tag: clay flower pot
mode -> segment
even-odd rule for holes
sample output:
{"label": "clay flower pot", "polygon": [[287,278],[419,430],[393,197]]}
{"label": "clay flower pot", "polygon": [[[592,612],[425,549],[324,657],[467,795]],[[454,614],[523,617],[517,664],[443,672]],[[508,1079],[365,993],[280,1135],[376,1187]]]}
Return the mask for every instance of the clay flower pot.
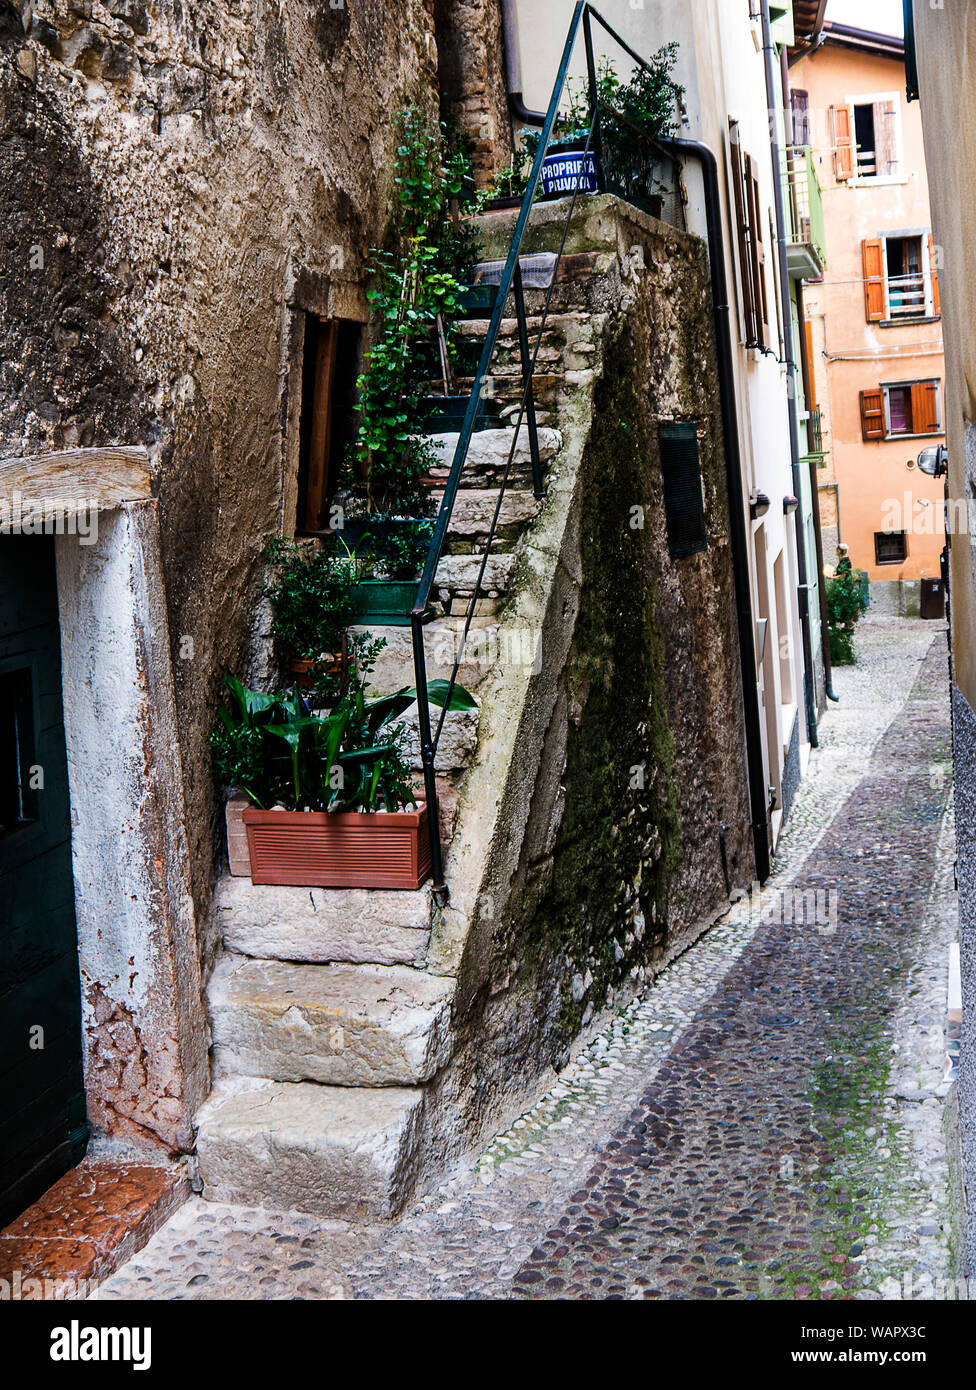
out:
{"label": "clay flower pot", "polygon": [[319,662],[305,659],[291,659],[288,663],[289,674],[294,677],[296,683],[303,688],[310,688],[314,683],[314,674],[317,667],[322,669],[323,673],[332,676],[341,675],[343,658],[341,654],[337,655],[327,652]]}
{"label": "clay flower pot", "polygon": [[334,813],[243,810],[242,817],[247,832],[252,883],[284,886],[418,890],[431,873],[429,825],[426,806],[419,802],[417,809],[390,813]]}

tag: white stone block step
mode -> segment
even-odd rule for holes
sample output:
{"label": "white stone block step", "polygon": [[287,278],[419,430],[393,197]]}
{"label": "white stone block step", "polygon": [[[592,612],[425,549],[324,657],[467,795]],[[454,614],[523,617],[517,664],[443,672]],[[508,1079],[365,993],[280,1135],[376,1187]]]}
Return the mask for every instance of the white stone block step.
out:
{"label": "white stone block step", "polygon": [[314,1081],[329,1085],[382,1087],[423,1084],[448,1062],[450,1054],[450,1021],[454,982],[400,966],[309,965],[228,957],[216,969],[208,989],[216,1071],[286,1082]]}
{"label": "white stone block step", "polygon": [[[370,695],[390,694],[405,688],[416,688],[411,633],[409,628],[374,625],[369,629],[358,627],[349,630],[354,635],[368,631],[375,637],[385,638],[387,645],[378,657],[370,678]],[[459,681],[473,692],[491,669],[494,657],[500,646],[500,625],[495,618],[485,617],[473,620],[460,670]],[[460,615],[438,619],[424,626],[427,680],[450,679],[465,619]],[[471,557],[459,557],[469,563]]]}
{"label": "white stone block step", "polygon": [[[481,431],[473,435],[466,461],[462,484],[467,480],[488,479],[503,472],[511,449],[514,427]],[[436,455],[436,464],[431,468],[432,476],[437,477],[448,471],[453,461],[459,437],[458,433],[433,434],[429,438]],[[538,431],[541,461],[546,464],[562,447],[562,437],[558,431],[548,427],[540,427]],[[519,431],[517,445],[513,459],[513,470],[531,469],[531,453],[528,427],[524,425]]]}
{"label": "white stone block step", "polygon": [[199,1114],[198,1157],[205,1199],[278,1210],[300,1210],[324,1217],[366,1220],[393,1217],[401,1210],[413,1187],[424,1097],[421,1089],[353,1089],[314,1085],[229,1080],[219,1084]]}
{"label": "white stone block step", "polygon": [[414,892],[358,889],[338,890],[254,885],[247,879],[225,876],[217,885],[216,908],[225,946],[231,951],[261,959],[276,959],[320,964],[333,963],[408,965],[419,963],[426,953],[430,931],[430,897],[427,888]]}

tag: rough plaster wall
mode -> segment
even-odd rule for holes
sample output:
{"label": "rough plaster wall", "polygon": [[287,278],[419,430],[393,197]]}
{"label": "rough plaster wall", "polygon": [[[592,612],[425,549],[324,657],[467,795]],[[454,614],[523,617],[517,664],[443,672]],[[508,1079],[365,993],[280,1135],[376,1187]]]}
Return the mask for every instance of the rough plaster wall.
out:
{"label": "rough plaster wall", "polygon": [[[468,1134],[483,1128],[550,1067],[563,1064],[575,1037],[609,1004],[626,999],[636,985],[714,920],[727,902],[718,831],[726,823],[732,887],[748,885],[753,873],[733,589],[706,257],[702,244],[633,213],[620,213],[614,265],[577,295],[576,306],[605,311],[595,380],[565,403],[558,423],[567,441],[548,478],[547,507],[528,542],[513,622],[542,622],[544,665],[518,712],[488,695],[481,715],[487,750],[515,723],[519,732],[504,745],[509,764],[491,796],[490,774],[476,766],[462,792],[462,826],[473,844],[497,825],[474,884],[472,846],[454,846],[448,867],[453,902],[435,931],[433,967],[459,973],[458,1016],[462,1046],[447,1082]],[[709,550],[674,563],[667,550],[657,438],[657,422],[675,417],[699,421]],[[630,278],[624,261],[641,244],[646,271]],[[631,772],[644,763],[648,778],[642,791],[630,790]],[[629,528],[634,505],[645,508],[644,531]]]}
{"label": "rough plaster wall", "polygon": [[175,1152],[192,1148],[192,1116],[205,1095],[208,1083],[207,1036],[197,950],[167,625],[163,599],[157,507],[153,501],[99,516],[98,544],[83,547],[73,536],[59,537],[57,553],[65,718],[68,755],[88,1106],[92,1124],[109,1133],[158,1142]]}
{"label": "rough plaster wall", "polygon": [[[295,308],[327,309],[325,291],[360,290],[368,247],[384,240],[391,165],[391,114],[410,96],[432,101],[435,59],[432,0],[362,0],[337,8],[327,0],[201,0],[189,6],[180,0],[0,0],[0,174],[4,188],[4,278],[0,279],[3,377],[0,405],[0,456],[80,444],[145,443],[152,447],[154,491],[158,496],[197,909],[205,914],[213,869],[216,818],[207,739],[225,668],[248,669],[258,555],[283,522],[283,421],[297,418],[286,394]],[[311,304],[302,295],[307,284],[320,287]]]}
{"label": "rough plaster wall", "polygon": [[976,1180],[976,714],[959,688],[953,684],[954,772],[960,913],[960,945],[963,1016],[959,1072],[959,1109],[964,1175],[968,1195],[965,1264],[965,1274],[971,1278],[976,1277],[976,1213],[973,1200],[973,1185]]}

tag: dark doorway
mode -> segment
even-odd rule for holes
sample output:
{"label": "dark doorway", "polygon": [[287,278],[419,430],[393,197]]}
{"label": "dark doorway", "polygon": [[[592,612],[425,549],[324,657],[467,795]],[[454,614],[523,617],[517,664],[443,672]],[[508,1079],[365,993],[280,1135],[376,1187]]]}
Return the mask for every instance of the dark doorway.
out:
{"label": "dark doorway", "polygon": [[80,984],[72,872],[70,810],[61,687],[60,637],[53,538],[0,536],[0,1035],[3,1041],[0,1063],[0,1226],[6,1223],[84,1156],[88,1136],[82,1067]]}
{"label": "dark doorway", "polygon": [[319,534],[329,529],[328,515],[329,503],[339,484],[342,462],[355,438],[356,383],[360,372],[362,327],[359,323],[337,319],[324,320],[308,312],[305,321],[296,530],[301,534]]}

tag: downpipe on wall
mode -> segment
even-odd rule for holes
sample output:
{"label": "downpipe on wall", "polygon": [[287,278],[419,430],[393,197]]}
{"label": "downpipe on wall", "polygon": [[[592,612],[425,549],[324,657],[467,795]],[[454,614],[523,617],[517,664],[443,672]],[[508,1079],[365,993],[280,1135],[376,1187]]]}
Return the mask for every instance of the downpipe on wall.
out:
{"label": "downpipe on wall", "polygon": [[[772,42],[769,0],[761,0],[764,63],[770,138],[771,163],[777,235],[777,264],[783,320],[784,358],[787,372],[791,465],[794,495],[802,497],[798,428],[799,424],[796,402],[796,363],[794,349],[789,276],[786,248],[786,222],[779,148],[775,119],[775,81],[776,51]],[[802,508],[798,506],[794,515],[797,555],[797,591],[803,653],[804,677],[804,699],[809,740],[812,747],[819,747],[818,728],[814,690],[814,669],[810,628],[809,587]]]}
{"label": "downpipe on wall", "polygon": [[517,0],[501,0],[503,41],[505,62],[507,94],[510,111],[515,120],[531,125],[541,127],[545,122],[547,113],[530,110],[525,104],[523,94],[523,84],[517,10]]}
{"label": "downpipe on wall", "polygon": [[757,880],[761,883],[768,879],[771,866],[766,780],[763,760],[762,729],[756,663],[755,632],[748,562],[748,539],[746,530],[738,424],[735,399],[732,340],[729,319],[728,284],[725,265],[718,166],[714,151],[700,141],[661,137],[655,143],[681,157],[694,158],[701,167],[704,189],[723,438],[730,523],[730,542],[737,615],[753,839]]}

